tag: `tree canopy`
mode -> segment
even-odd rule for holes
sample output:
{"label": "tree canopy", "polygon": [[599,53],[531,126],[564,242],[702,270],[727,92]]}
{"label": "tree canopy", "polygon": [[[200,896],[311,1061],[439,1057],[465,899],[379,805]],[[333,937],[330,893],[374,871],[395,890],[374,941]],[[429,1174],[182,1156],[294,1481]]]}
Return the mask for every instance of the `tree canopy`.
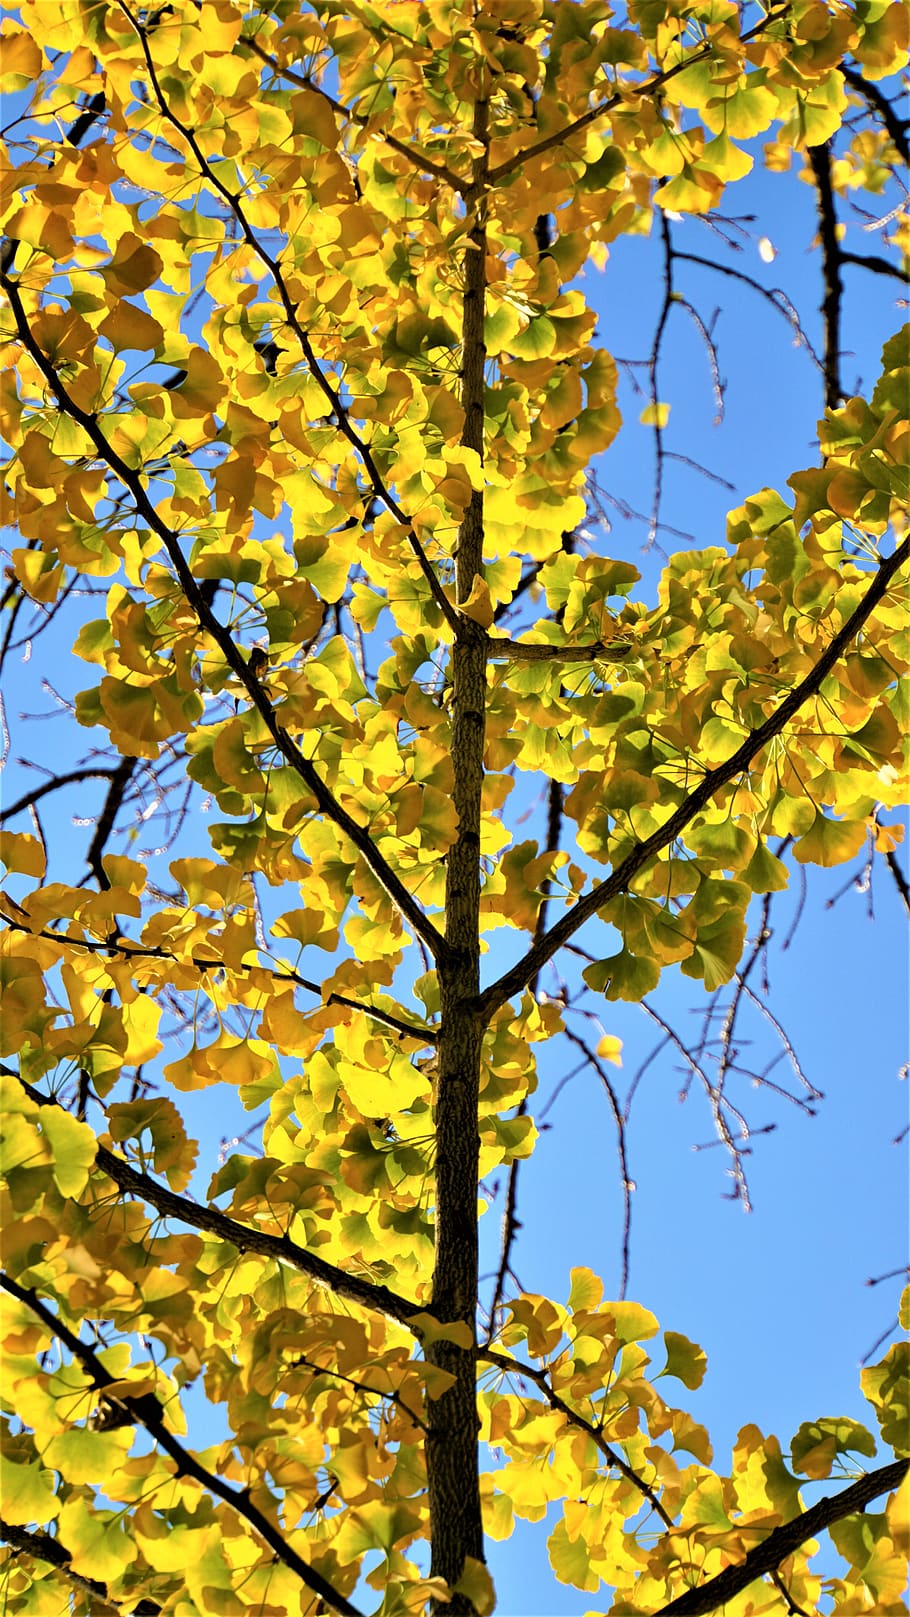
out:
{"label": "tree canopy", "polygon": [[[846,396],[840,346],[845,248],[837,207],[861,193],[879,222],[870,274],[899,280],[910,246],[910,213],[893,178],[908,149],[894,81],[907,62],[907,10],[896,0],[734,6],[730,0],[352,0],[19,1],[0,31],[5,153],[1,263],[6,522],[16,533],[6,583],[3,658],[30,611],[46,644],[75,617],[84,680],[69,717],[86,750],[3,806],[0,960],[3,987],[4,1611],[29,1617],[117,1611],[190,1617],[493,1611],[484,1544],[561,1507],[547,1544],[555,1574],[611,1613],[900,1613],[907,1534],[907,1353],[899,1344],[862,1374],[872,1425],[809,1416],[788,1449],[744,1419],[728,1471],[668,1385],[699,1386],[702,1349],[579,1265],[560,1299],[525,1293],[513,1281],[517,1166],[534,1152],[536,1063],[543,1042],[567,1038],[604,1071],[617,1041],[584,1042],[571,1019],[579,998],[641,1002],[669,967],[740,1005],[751,917],[802,867],[894,858],[906,796],[909,327],[888,340],[869,396]],[[680,215],[710,217],[757,157],[772,174],[799,165],[818,195],[824,339],[817,457],[739,505],[710,545],[667,555],[655,602],[592,516],[591,463],[622,433],[616,358],[600,345],[579,272]],[[484,1183],[499,1170],[508,1183],[501,1262],[491,1289],[477,1274]],[[655,537],[669,408],[658,392],[659,336],[675,295],[669,273],[643,418],[655,435]],[[46,837],[41,816],[59,792],[86,803],[87,847]],[[199,1091],[212,1118],[242,1107],[250,1121],[220,1158],[193,1133]],[[724,1079],[733,1023],[708,1097],[718,1135],[738,1161]],[[836,1468],[842,1486],[807,1507],[799,1488]],[[840,1571],[823,1579],[810,1560],[829,1529]],[[526,834],[533,792],[546,798],[545,826]],[[139,858],[138,829],[151,821],[159,846]]]}

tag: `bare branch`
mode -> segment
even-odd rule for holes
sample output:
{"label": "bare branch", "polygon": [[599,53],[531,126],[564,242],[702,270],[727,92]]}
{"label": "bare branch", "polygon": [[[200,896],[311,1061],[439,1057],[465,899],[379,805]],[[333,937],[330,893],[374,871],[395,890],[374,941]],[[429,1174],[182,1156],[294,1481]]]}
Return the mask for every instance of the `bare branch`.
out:
{"label": "bare branch", "polygon": [[490,1347],[478,1348],[478,1359],[492,1364],[509,1374],[528,1379],[539,1387],[550,1407],[565,1416],[569,1423],[586,1433],[611,1465],[627,1479],[651,1505],[666,1527],[672,1529],[673,1522],[654,1490],[623,1458],[606,1440],[598,1427],[565,1402],[552,1387],[545,1371]]}
{"label": "bare branch", "polygon": [[617,1143],[623,1198],[623,1225],[621,1247],[621,1274],[619,1299],[625,1299],[628,1286],[630,1261],[631,1196],[633,1185],[629,1172],[626,1147],[626,1123],[614,1086],[604,1065],[586,1041],[567,1027],[563,1030],[567,1039],[583,1052],[587,1061],[597,1073],[607,1096],[617,1130]]}
{"label": "bare branch", "polygon": [[62,775],[58,775],[25,793],[10,806],[0,812],[0,825],[25,809],[34,805],[49,794],[70,785],[90,779],[111,779],[116,774],[117,766],[109,767],[83,768],[74,770]]}
{"label": "bare branch", "polygon": [[795,342],[806,350],[818,368],[822,370],[822,365],[800,322],[797,310],[781,288],[766,288],[761,282],[735,266],[723,264],[701,255],[673,249],[678,261],[690,262],[741,282],[749,287],[763,298],[786,319],[794,335]]}
{"label": "bare branch", "polygon": [[820,238],[822,250],[824,293],[822,307],[825,335],[824,364],[826,407],[838,408],[842,397],[840,362],[841,309],[843,294],[841,271],[843,257],[837,233],[838,228],[831,170],[831,142],[820,145],[806,147],[806,153],[816,185]]}
{"label": "bare branch", "polygon": [[653,417],[655,468],[652,508],[646,543],[649,548],[656,540],[660,525],[660,513],[663,489],[663,473],[665,456],[658,387],[659,364],[664,335],[675,297],[674,284],[674,254],[669,220],[662,209],[659,218],[664,259],[663,282],[664,292],[648,362],[648,398]]}
{"label": "bare branch", "polygon": [[888,850],[885,855],[886,862],[897,887],[905,908],[910,914],[910,887],[896,855],[893,850]]}
{"label": "bare branch", "polygon": [[905,269],[877,255],[863,255],[841,250],[840,255],[841,264],[858,266],[878,275],[889,276],[899,281],[904,285],[910,285],[910,276]]}
{"label": "bare branch", "polygon": [[136,756],[126,755],[112,772],[109,789],[86,856],[86,860],[101,889],[106,891],[112,886],[102,863],[105,848],[112,831],[126,791],[139,760]]}
{"label": "bare branch", "polygon": [[748,1130],[742,1116],[723,1095],[720,1085],[713,1083],[699,1060],[698,1053],[693,1053],[675,1031],[646,1000],[641,1000],[641,1007],[647,1015],[664,1032],[665,1036],[680,1053],[694,1075],[698,1077],[710,1102],[718,1139],[725,1147],[732,1163],[731,1173],[735,1188],[734,1197],[741,1202],[746,1213],[752,1211],[751,1198],[740,1145],[731,1132],[724,1108],[731,1110],[744,1135],[748,1137]]}
{"label": "bare branch", "polygon": [[[511,1265],[512,1251],[516,1237],[521,1226],[517,1216],[517,1194],[521,1158],[515,1158],[510,1165],[501,1229],[500,1261],[497,1270],[489,1313],[489,1323],[486,1341],[488,1345],[496,1332],[506,1281],[510,1275],[515,1278]],[[550,779],[547,796],[547,821],[545,848],[553,853],[559,849],[564,813],[564,788],[558,780]],[[543,897],[538,911],[534,937],[542,936],[545,930],[552,882],[548,876],[542,884]],[[516,1110],[515,1116],[525,1116],[528,1110],[527,1097],[523,1096]],[[536,976],[529,985],[533,995],[537,998],[539,981]],[[561,608],[556,617],[561,623],[564,613]]]}

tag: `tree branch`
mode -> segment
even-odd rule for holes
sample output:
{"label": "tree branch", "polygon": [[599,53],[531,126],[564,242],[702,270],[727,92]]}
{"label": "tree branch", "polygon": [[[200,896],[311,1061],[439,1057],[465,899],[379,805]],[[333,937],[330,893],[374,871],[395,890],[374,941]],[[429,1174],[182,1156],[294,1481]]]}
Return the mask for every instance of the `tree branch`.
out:
{"label": "tree branch", "polygon": [[628,1165],[626,1138],[626,1122],[613,1084],[605,1066],[587,1042],[566,1026],[563,1035],[582,1052],[599,1077],[608,1099],[617,1132],[617,1144],[623,1199],[623,1225],[621,1243],[621,1275],[618,1299],[625,1299],[628,1286],[630,1262],[631,1201],[632,1182]]}
{"label": "tree branch", "polygon": [[[239,41],[252,50],[255,55],[278,75],[320,96],[336,114],[346,121],[364,127],[370,124],[369,116],[357,113],[333,97],[318,83],[310,77],[281,64],[267,53],[254,38],[245,36]],[[444,164],[435,162],[422,153],[400,141],[381,127],[378,131],[385,144],[402,156],[420,173],[427,173],[443,181],[459,194],[470,184],[470,178],[461,176]]]}
{"label": "tree branch", "polygon": [[[294,1551],[282,1535],[250,1498],[248,1489],[235,1489],[206,1467],[176,1439],[165,1424],[163,1407],[154,1392],[133,1396],[121,1392],[105,1397],[127,1413],[135,1423],[142,1426],[175,1463],[177,1477],[189,1477],[239,1514],[275,1554],[276,1558],[297,1575],[305,1586],[341,1617],[362,1617],[360,1611]],[[92,1379],[98,1391],[104,1394],[112,1379],[99,1357],[45,1305],[34,1290],[21,1286],[5,1273],[0,1276],[0,1286],[32,1311],[69,1350]]]}
{"label": "tree branch", "polygon": [[226,628],[216,618],[189,569],[175,532],[164,522],[144,488],[140,477],[109,444],[95,416],[84,410],[72,399],[54,367],[34,339],[16,282],[0,270],[0,284],[9,299],[20,340],[56,396],[64,413],[82,428],[101,457],[129,491],[137,511],[161,541],[171,561],[186,599],[196,614],[202,629],[213,638],[262,719],[278,749],[314,796],[320,810],[338,826],[360,852],[400,912],[436,958],[446,949],[442,935],[383,857],[366,828],[356,822],[338,802],[317,771],[283,727],[264,688]]}
{"label": "tree branch", "polygon": [[891,873],[906,910],[910,913],[910,886],[897,857],[893,850],[888,850],[885,855],[886,862]]}
{"label": "tree branch", "polygon": [[507,660],[511,662],[537,662],[546,661],[572,663],[617,660],[626,656],[632,648],[630,643],[600,642],[584,645],[569,644],[562,646],[545,643],[536,643],[488,637],[487,654],[491,660]]}
{"label": "tree branch", "polygon": [[[71,1552],[59,1540],[42,1531],[28,1530],[0,1519],[0,1536],[16,1554],[25,1554],[54,1566],[81,1592],[92,1596],[103,1605],[95,1604],[92,1608],[97,1617],[102,1617],[103,1612],[119,1613],[124,1607],[124,1602],[113,1597],[103,1583],[75,1571],[71,1565]],[[160,1604],[144,1596],[134,1605],[126,1604],[133,1617],[156,1617],[161,1610]],[[4,1571],[10,1566],[7,1562]]]}
{"label": "tree branch", "polygon": [[[423,1311],[419,1305],[400,1296],[385,1286],[361,1279],[310,1253],[286,1236],[275,1236],[239,1222],[215,1208],[198,1203],[171,1190],[132,1166],[100,1143],[96,1147],[96,1166],[122,1189],[154,1207],[163,1217],[176,1219],[192,1228],[206,1231],[233,1245],[241,1252],[251,1252],[275,1262],[286,1264],[335,1295],[411,1328],[414,1317]],[[0,1072],[17,1079],[30,1099],[42,1106],[60,1106],[57,1100],[40,1092],[10,1069],[2,1065]]]}
{"label": "tree branch", "polygon": [[110,785],[85,859],[102,890],[108,890],[112,885],[102,864],[105,847],[114,827],[116,816],[123,802],[123,798],[138,762],[138,757],[125,754],[112,772]]}
{"label": "tree branch", "polygon": [[824,293],[821,307],[825,332],[824,365],[826,407],[833,409],[839,406],[842,396],[840,361],[841,308],[843,295],[841,272],[843,257],[837,233],[837,220],[831,169],[831,142],[806,148],[806,153],[815,181],[822,253]]}
{"label": "tree branch", "polygon": [[863,599],[833,638],[808,675],[790,693],[761,726],[751,732],[729,760],[706,772],[701,782],[656,832],[636,845],[610,876],[590,890],[540,939],[534,942],[523,958],[480,994],[477,1012],[487,1019],[514,994],[520,992],[543,966],[598,910],[628,887],[629,882],[652,857],[671,845],[720,788],[744,772],[767,744],[779,734],[804,703],[817,691],[885,594],[893,578],[910,556],[910,538],[904,539],[889,558],[881,562]]}
{"label": "tree branch", "polygon": [[840,261],[842,265],[854,265],[876,274],[890,277],[896,279],[906,286],[910,283],[910,274],[902,268],[877,255],[870,254],[866,255],[840,250]]}
{"label": "tree branch", "polygon": [[760,281],[735,266],[716,262],[701,255],[674,249],[674,255],[679,262],[690,262],[743,283],[761,296],[786,319],[794,335],[795,344],[804,347],[818,368],[823,371],[823,367],[802,326],[796,308],[781,288],[766,288]]}
{"label": "tree branch", "polygon": [[[572,136],[615,109],[624,99],[624,92],[616,91],[562,129],[530,146],[490,171],[489,178],[491,185],[520,168],[528,161],[562,144]],[[714,49],[713,41],[707,40],[695,48],[685,60],[657,73],[641,84],[627,82],[622,90],[638,98],[653,95],[669,82],[691,67],[710,57]],[[790,7],[786,3],[773,9],[751,29],[741,35],[741,43],[746,43],[766,30],[772,23],[782,20]]]}
{"label": "tree branch", "polygon": [[32,806],[49,794],[64,787],[90,779],[112,779],[116,773],[116,767],[79,768],[62,775],[57,775],[38,786],[26,792],[9,807],[0,812],[0,825],[24,810]]}
{"label": "tree branch", "polygon": [[478,1349],[478,1358],[494,1365],[509,1374],[529,1379],[541,1389],[548,1404],[553,1410],[563,1414],[570,1423],[587,1434],[607,1460],[613,1466],[636,1488],[652,1507],[668,1529],[672,1529],[673,1522],[656,1493],[647,1482],[634,1471],[616,1450],[609,1445],[598,1427],[578,1412],[572,1409],[551,1386],[545,1371],[490,1347]]}
{"label": "tree branch", "polygon": [[899,119],[893,105],[876,84],[868,81],[857,69],[840,62],[839,69],[848,85],[865,99],[868,105],[880,115],[890,138],[905,164],[910,167],[910,143],[907,132],[910,127],[910,120]]}
{"label": "tree branch", "polygon": [[[101,940],[87,938],[79,939],[49,931],[35,931],[5,915],[0,915],[0,919],[10,929],[66,947],[82,949],[95,954],[106,954],[127,959],[170,961],[185,967],[189,966],[203,973],[210,971],[228,971],[239,973],[266,972],[278,983],[286,982],[299,986],[321,998],[323,991],[321,986],[289,968],[281,970],[256,964],[229,965],[219,958],[181,957],[159,946],[134,945],[122,938]],[[340,993],[332,992],[323,1003],[327,1007],[336,1003],[361,1013],[405,1037],[417,1039],[428,1045],[435,1045],[438,1035],[436,1029],[409,1021]]]}
{"label": "tree branch", "polygon": [[268,271],[279,294],[288,326],[294,333],[312,375],[325,396],[343,434],[359,456],[375,495],[404,527],[409,544],[420,566],[434,600],[453,633],[457,632],[460,618],[445,592],[410,520],[382,478],[368,444],[355,429],[338,390],[333,386],[318,360],[309,337],[297,317],[297,307],[287,287],[278,259],[273,258],[261,244],[249,222],[239,197],[228,188],[212,169],[192,129],[173,112],[162,90],[150,49],[147,32],[123,0],[116,0],[119,7],[137,33],[157,103],[162,114],[187,143],[203,176],[231,210],[248,245]]}
{"label": "tree branch", "polygon": [[862,1511],[873,1500],[897,1488],[910,1468],[910,1459],[903,1458],[869,1473],[838,1495],[825,1497],[799,1516],[772,1531],[764,1541],[752,1549],[738,1566],[730,1566],[699,1588],[691,1589],[659,1609],[653,1617],[700,1617],[731,1601],[755,1579],[774,1572],[784,1560],[817,1534],[843,1518]]}

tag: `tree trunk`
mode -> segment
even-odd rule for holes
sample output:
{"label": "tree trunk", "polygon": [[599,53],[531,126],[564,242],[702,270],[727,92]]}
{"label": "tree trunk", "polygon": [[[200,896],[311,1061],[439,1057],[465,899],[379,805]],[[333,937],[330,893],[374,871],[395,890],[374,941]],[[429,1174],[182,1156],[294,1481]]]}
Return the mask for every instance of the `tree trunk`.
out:
{"label": "tree trunk", "polygon": [[[436,1127],[436,1249],[432,1311],[441,1321],[466,1323],[475,1342],[478,1281],[477,1195],[479,1153],[478,1100],[484,1020],[478,1015],[479,967],[480,837],[486,690],[485,640],[474,621],[462,617],[452,653],[452,752],[458,833],[447,859],[445,956],[440,962],[441,1026]],[[473,1349],[440,1341],[428,1347],[428,1357],[455,1377],[454,1386],[431,1404],[427,1459],[432,1542],[432,1573],[457,1584],[467,1556],[484,1559],[479,1487],[475,1357]],[[475,105],[474,134],[484,145],[484,154],[475,160],[473,182],[465,200],[473,219],[466,254],[463,312],[462,399],[465,415],[462,443],[483,457],[485,348],[487,101]],[[475,490],[459,530],[455,597],[465,602],[483,568],[483,493]],[[455,1614],[474,1612],[469,1597],[459,1595],[436,1609]]]}

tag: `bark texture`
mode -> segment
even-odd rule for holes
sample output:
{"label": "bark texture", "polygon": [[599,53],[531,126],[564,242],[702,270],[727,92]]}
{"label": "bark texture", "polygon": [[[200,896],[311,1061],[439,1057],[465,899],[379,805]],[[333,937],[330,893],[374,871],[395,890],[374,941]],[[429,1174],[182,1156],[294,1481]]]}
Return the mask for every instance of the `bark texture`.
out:
{"label": "bark texture", "polygon": [[[471,1346],[439,1341],[428,1349],[428,1357],[455,1377],[452,1388],[432,1403],[427,1457],[432,1539],[432,1573],[456,1585],[467,1558],[484,1559],[480,1500],[475,1351],[478,1281],[477,1190],[479,1155],[478,1102],[484,1018],[479,1014],[480,835],[486,692],[486,635],[474,621],[460,615],[452,655],[452,751],[458,834],[447,860],[445,953],[438,961],[442,1018],[438,1052],[436,1199],[436,1249],[432,1309],[438,1319],[468,1326]],[[484,150],[474,162],[473,183],[465,198],[471,225],[464,263],[462,394],[465,418],[462,442],[483,458],[485,348],[487,104],[482,98],[475,106],[474,133]],[[456,564],[456,602],[465,602],[483,568],[483,492],[474,491],[460,528]],[[471,1614],[475,1608],[467,1595],[457,1594],[436,1609],[454,1614]]]}

